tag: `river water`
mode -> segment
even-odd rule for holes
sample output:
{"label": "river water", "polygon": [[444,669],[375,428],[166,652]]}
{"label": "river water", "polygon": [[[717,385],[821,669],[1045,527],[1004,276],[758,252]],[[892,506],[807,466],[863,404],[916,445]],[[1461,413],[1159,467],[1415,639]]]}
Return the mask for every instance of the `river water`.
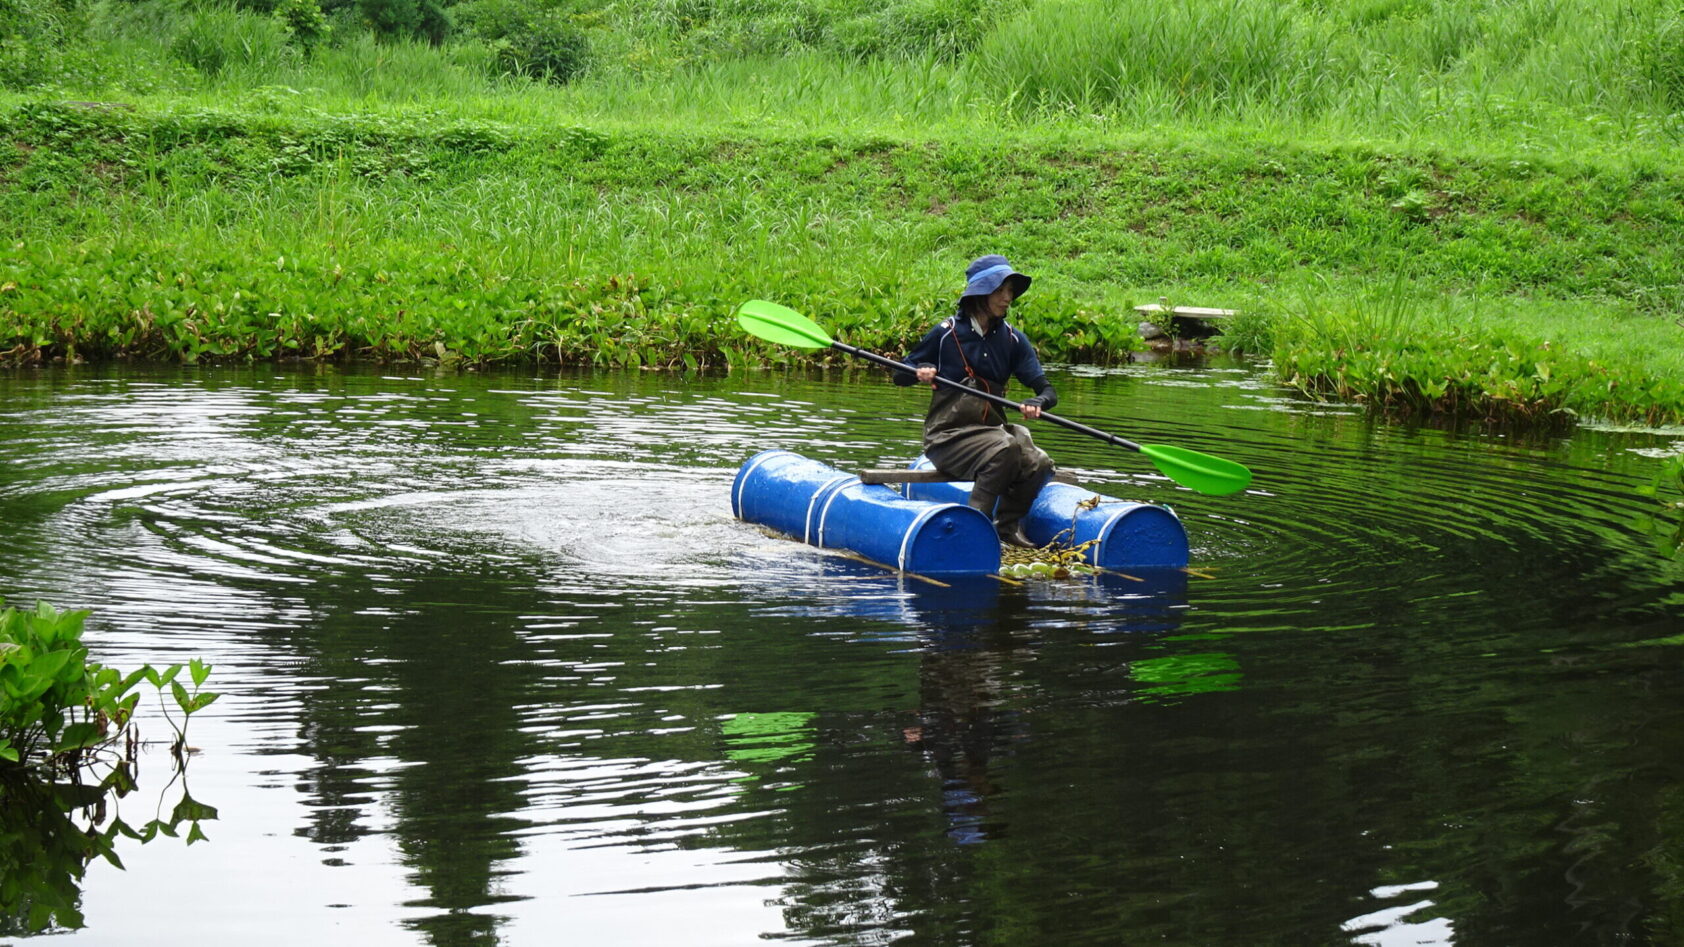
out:
{"label": "river water", "polygon": [[[230,943],[741,945],[767,940],[796,944],[1554,945],[1684,943],[1684,568],[1657,553],[1639,528],[1655,503],[1635,493],[1684,433],[1580,430],[1544,440],[1411,428],[1292,398],[1245,365],[1054,372],[1064,414],[1143,442],[1184,445],[1247,463],[1257,476],[1247,494],[1211,499],[1174,487],[1137,456],[1046,427],[1039,442],[1094,490],[1173,506],[1189,528],[1195,575],[939,588],[840,559],[732,520],[727,490],[738,464],[763,447],[786,447],[848,469],[902,464],[916,453],[923,398],[871,372],[731,375],[474,373],[338,368],[96,369],[0,375],[0,595],[91,610],[86,638],[96,659],[121,668],[204,657],[221,699],[191,722],[190,796],[218,810],[205,842],[121,840],[123,870],[95,861],[80,884],[86,927],[60,935],[65,944]],[[120,807],[137,824],[180,799],[155,704],[146,704],[138,789]]]}

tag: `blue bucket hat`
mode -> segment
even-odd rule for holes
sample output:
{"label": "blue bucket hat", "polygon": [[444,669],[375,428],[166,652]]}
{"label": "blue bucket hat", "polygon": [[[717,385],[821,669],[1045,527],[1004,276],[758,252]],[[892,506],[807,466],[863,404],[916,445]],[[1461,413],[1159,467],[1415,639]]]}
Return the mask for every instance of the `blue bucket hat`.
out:
{"label": "blue bucket hat", "polygon": [[1017,272],[1012,267],[1006,257],[995,253],[977,258],[966,268],[967,283],[961,295],[965,297],[991,294],[1007,279],[1017,279],[1017,296],[1027,291],[1032,280],[1028,275]]}

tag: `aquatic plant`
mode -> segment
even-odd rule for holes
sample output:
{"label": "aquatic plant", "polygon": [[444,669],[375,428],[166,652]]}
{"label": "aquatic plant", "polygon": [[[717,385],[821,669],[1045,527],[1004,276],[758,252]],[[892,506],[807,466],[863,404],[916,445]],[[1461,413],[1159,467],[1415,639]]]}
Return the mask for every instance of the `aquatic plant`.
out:
{"label": "aquatic plant", "polygon": [[215,701],[219,695],[202,689],[211,667],[194,658],[185,668],[193,685],[190,691],[179,678],[184,666],[176,663],[161,671],[147,664],[127,674],[91,661],[80,639],[87,612],[60,612],[44,602],[31,611],[0,607],[0,769],[28,769],[47,776],[70,775],[91,763],[97,754],[124,739],[135,740],[131,719],[141,698],[138,685],[149,682],[162,696],[167,690],[180,716],[179,721],[164,704],[164,714],[177,736],[170,749],[179,764],[185,760],[186,732],[190,717]]}
{"label": "aquatic plant", "polygon": [[1581,416],[1657,424],[1684,419],[1684,378],[1674,369],[1678,359],[1676,351],[1621,351],[1618,326],[1602,326],[1612,339],[1574,331],[1570,343],[1543,335],[1551,326],[1534,327],[1425,303],[1407,293],[1403,282],[1396,279],[1388,290],[1352,301],[1305,298],[1288,317],[1273,321],[1273,371],[1309,397],[1358,402],[1395,416],[1456,418],[1545,429],[1571,426]]}
{"label": "aquatic plant", "polygon": [[[216,809],[192,798],[185,785],[187,721],[219,695],[202,689],[211,667],[196,659],[185,665],[191,690],[179,678],[184,666],[175,664],[161,671],[146,664],[126,675],[91,661],[80,639],[86,612],[61,612],[42,602],[31,612],[0,606],[0,933],[29,933],[82,926],[78,884],[89,862],[97,857],[123,868],[115,848],[119,836],[146,842],[161,834],[175,838],[185,823],[189,844],[206,838],[200,823],[218,818]],[[157,814],[137,828],[120,818],[119,800],[137,789],[140,741],[133,721],[144,682],[169,695],[177,711],[164,704],[164,715],[177,736],[170,748],[182,792],[167,816]]]}

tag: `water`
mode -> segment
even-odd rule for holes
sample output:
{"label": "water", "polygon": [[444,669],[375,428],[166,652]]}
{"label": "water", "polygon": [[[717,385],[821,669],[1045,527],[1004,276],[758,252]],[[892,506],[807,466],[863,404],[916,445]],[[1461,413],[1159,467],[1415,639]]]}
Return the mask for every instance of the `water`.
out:
{"label": "water", "polygon": [[[122,840],[123,871],[96,861],[80,884],[87,926],[61,940],[89,944],[173,943],[182,934],[244,943],[740,945],[766,939],[795,944],[1674,944],[1684,939],[1684,648],[1684,569],[1657,555],[1635,526],[1654,506],[1634,492],[1684,434],[1584,430],[1545,441],[1405,428],[1290,398],[1245,367],[1060,373],[1061,412],[1146,443],[1179,444],[1248,463],[1257,475],[1249,494],[1209,499],[1178,489],[1136,456],[1048,428],[1040,442],[1095,490],[1173,505],[1189,527],[1197,576],[942,589],[841,560],[731,520],[727,489],[737,465],[760,448],[783,446],[849,469],[900,464],[915,454],[922,400],[875,375],[471,374],[266,367],[236,370],[113,369],[0,376],[0,592],[89,610],[93,656],[119,668],[205,657],[222,700],[192,722],[191,797],[219,809],[203,843]],[[151,745],[122,815],[140,823],[181,796],[165,749]],[[142,736],[169,734],[149,703]]]}

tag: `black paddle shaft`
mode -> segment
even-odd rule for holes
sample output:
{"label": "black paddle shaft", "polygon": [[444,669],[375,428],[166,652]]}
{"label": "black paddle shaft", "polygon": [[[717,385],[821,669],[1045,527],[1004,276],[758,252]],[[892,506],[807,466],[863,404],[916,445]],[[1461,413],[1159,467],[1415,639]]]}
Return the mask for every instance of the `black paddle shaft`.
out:
{"label": "black paddle shaft", "polygon": [[[1142,451],[1140,445],[1126,439],[1044,411],[1039,415],[1041,419],[1066,428],[1136,452]],[[917,371],[908,365],[838,341],[832,341],[831,346],[839,350],[868,360],[895,371],[911,373]],[[976,389],[937,374],[934,381],[1008,408],[1020,408],[1021,404],[1005,397]]]}

